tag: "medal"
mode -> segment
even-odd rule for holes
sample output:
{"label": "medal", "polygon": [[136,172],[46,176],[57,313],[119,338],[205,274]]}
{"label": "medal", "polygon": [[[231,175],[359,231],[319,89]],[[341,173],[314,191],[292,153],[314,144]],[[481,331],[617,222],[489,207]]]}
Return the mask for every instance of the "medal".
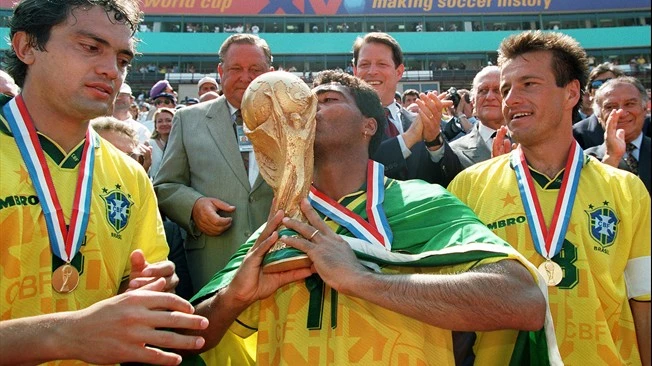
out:
{"label": "medal", "polygon": [[75,267],[69,264],[64,264],[55,270],[52,275],[52,286],[55,291],[63,294],[72,292],[77,286],[79,282],[79,273]]}
{"label": "medal", "polygon": [[559,284],[563,278],[562,268],[556,263],[551,260],[547,260],[539,265],[538,269],[539,273],[543,276],[548,286],[551,287],[555,286]]}
{"label": "medal", "polygon": [[535,250],[547,260],[537,268],[549,286],[557,286],[563,278],[563,273],[561,267],[550,259],[561,251],[572,212],[575,198],[580,179],[580,174],[584,161],[583,151],[577,142],[573,142],[565,167],[564,175],[551,222],[550,229],[546,226],[532,177],[523,152],[520,146],[512,152],[511,161],[515,171],[520,195],[523,204]]}
{"label": "medal", "polygon": [[69,293],[75,289],[79,281],[79,271],[70,264],[75,255],[80,249],[83,242],[89,219],[91,195],[95,157],[95,138],[89,126],[86,132],[86,140],[83,148],[70,220],[67,228],[64,215],[44,153],[39,141],[36,130],[22,98],[21,94],[9,101],[3,108],[3,111],[20,153],[40,202],[43,213],[52,252],[66,264],[56,269],[52,276],[52,285],[55,291],[62,293]]}

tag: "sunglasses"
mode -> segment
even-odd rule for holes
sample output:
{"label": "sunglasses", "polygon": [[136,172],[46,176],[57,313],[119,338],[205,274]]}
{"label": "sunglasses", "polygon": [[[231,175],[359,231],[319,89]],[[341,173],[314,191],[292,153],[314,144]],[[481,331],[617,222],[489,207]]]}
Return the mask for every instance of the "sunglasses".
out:
{"label": "sunglasses", "polygon": [[612,79],[610,78],[606,78],[608,79],[599,80],[595,80],[590,84],[592,89],[597,89],[605,83],[610,80]]}
{"label": "sunglasses", "polygon": [[171,100],[164,98],[160,99],[158,99],[154,102],[156,106],[164,104],[165,105],[173,105],[173,102]]}

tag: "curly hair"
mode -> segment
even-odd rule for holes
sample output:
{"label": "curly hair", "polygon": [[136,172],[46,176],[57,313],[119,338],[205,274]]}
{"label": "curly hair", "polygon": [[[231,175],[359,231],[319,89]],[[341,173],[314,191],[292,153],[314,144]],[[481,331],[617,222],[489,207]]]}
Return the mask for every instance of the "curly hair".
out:
{"label": "curly hair", "polygon": [[[26,32],[30,46],[42,51],[46,51],[46,45],[49,40],[52,28],[66,21],[69,16],[74,16],[73,11],[77,9],[89,9],[95,6],[101,7],[106,13],[110,21],[116,24],[125,24],[132,30],[132,37],[137,30],[142,18],[138,0],[23,0],[17,4],[9,21],[10,39],[18,32]],[[28,66],[17,57],[15,50],[11,49],[6,54],[7,71],[15,80],[16,84],[22,87],[26,78]]]}
{"label": "curly hair", "polygon": [[380,100],[376,91],[371,86],[361,79],[344,72],[331,70],[325,70],[318,74],[313,81],[313,88],[325,84],[336,83],[348,88],[354,98],[357,107],[364,116],[374,118],[377,123],[377,129],[374,135],[371,137],[368,151],[370,156],[374,154],[381,142],[386,123],[386,116]]}

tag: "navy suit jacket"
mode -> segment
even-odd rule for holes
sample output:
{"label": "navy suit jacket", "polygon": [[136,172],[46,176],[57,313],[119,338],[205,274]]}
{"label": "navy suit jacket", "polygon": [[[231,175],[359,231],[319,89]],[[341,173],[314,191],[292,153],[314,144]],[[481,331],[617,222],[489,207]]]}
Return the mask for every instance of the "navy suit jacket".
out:
{"label": "navy suit jacket", "polygon": [[[652,168],[651,169],[652,139],[647,136],[643,136],[639,156],[638,176],[644,183],[649,193],[651,192]],[[585,153],[593,156],[600,160],[603,158],[606,152],[606,143],[587,149]],[[623,159],[621,159],[618,168],[629,171],[629,168]]]}
{"label": "navy suit jacket", "polygon": [[[584,150],[594,146],[598,146],[604,142],[604,130],[595,115],[592,115],[582,120],[573,125],[573,135],[576,140]],[[652,131],[649,127],[650,123],[650,116],[647,116],[642,129],[645,136],[649,136]]]}
{"label": "navy suit jacket", "polygon": [[[381,163],[385,166],[385,175],[391,178],[400,180],[415,179],[421,179],[431,183],[435,183],[446,187],[458,172],[463,169],[458,159],[446,141],[444,141],[444,157],[437,163],[433,162],[427,149],[424,142],[420,141],[411,148],[411,154],[406,160],[403,156],[397,137],[389,138],[385,136],[377,151],[373,154],[372,159]],[[417,116],[401,107],[400,117],[405,131]]]}

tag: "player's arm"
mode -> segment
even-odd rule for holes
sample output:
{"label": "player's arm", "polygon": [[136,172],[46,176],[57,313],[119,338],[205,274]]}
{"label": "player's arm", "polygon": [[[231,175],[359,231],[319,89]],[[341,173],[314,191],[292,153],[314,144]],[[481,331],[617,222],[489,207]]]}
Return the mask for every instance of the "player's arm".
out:
{"label": "player's arm", "polygon": [[263,259],[265,255],[278,239],[277,229],[283,217],[283,212],[279,211],[269,217],[268,222],[253,246],[249,249],[231,282],[225,287],[219,290],[215,294],[198,305],[196,309],[196,314],[204,316],[209,320],[209,327],[198,331],[184,331],[184,332],[202,336],[207,341],[200,351],[204,351],[217,345],[227,330],[242,312],[257,301],[269,297],[279,288],[289,283],[303,279],[311,275],[310,269],[306,268],[277,273],[263,273],[262,268]]}
{"label": "player's arm", "polygon": [[[282,223],[310,240],[292,237],[282,238],[283,242],[306,253],[310,258],[316,271],[327,284],[343,294],[360,298],[391,310],[441,328],[460,331],[486,331],[504,329],[537,330],[543,326],[546,312],[546,300],[527,269],[515,260],[502,260],[496,263],[481,265],[467,272],[451,274],[420,274],[398,275],[373,272],[362,266],[346,241],[336,234],[324,223],[306,200],[300,205],[311,225],[286,218]],[[318,234],[312,235],[318,229]]]}
{"label": "player's arm", "polygon": [[174,353],[155,348],[196,349],[204,345],[204,340],[200,337],[177,334],[165,329],[202,329],[208,326],[207,319],[193,314],[193,307],[186,301],[176,295],[160,292],[166,283],[162,279],[148,286],[155,291],[137,290],[101,301],[81,310],[48,314],[9,320],[0,322],[0,365],[12,365],[35,364],[55,360],[73,359],[95,364],[112,364],[131,361],[152,364],[176,365],[181,361],[181,357]]}
{"label": "player's arm", "polygon": [[651,350],[652,345],[651,342],[651,305],[649,301],[638,301],[631,299],[629,301],[632,312],[636,332],[639,351],[641,358],[642,366],[648,366],[652,365],[651,358],[652,353]]}

